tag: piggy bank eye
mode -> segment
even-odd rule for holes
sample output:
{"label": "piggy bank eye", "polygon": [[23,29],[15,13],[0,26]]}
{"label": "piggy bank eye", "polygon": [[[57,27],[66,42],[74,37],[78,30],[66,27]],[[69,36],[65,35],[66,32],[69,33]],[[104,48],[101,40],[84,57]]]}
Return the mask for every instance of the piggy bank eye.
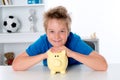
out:
{"label": "piggy bank eye", "polygon": [[54,57],[59,57],[59,55],[55,55]]}

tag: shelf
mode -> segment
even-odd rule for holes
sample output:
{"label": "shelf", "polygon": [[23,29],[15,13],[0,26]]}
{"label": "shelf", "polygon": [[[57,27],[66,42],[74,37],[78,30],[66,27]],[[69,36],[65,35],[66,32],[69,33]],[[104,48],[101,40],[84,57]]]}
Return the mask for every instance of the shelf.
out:
{"label": "shelf", "polygon": [[[0,56],[4,54],[6,52],[11,52],[11,51],[15,53],[15,55],[17,55],[26,49],[30,44],[38,39],[41,35],[45,33],[44,31],[43,22],[43,14],[45,10],[45,4],[44,2],[40,4],[27,4],[25,0],[19,1],[21,0],[14,0],[13,5],[0,5]],[[20,21],[21,25],[21,27],[18,32],[14,33],[7,33],[2,27],[2,23],[6,17],[7,16],[9,15],[12,15],[17,17]],[[31,12],[30,11],[31,9],[35,10],[35,14],[34,15],[37,21],[36,22],[34,26],[35,26],[36,32],[30,32],[30,28],[31,26],[30,22],[28,18],[31,16]],[[5,62],[3,58],[0,63],[0,65],[4,63]]]}
{"label": "shelf", "polygon": [[24,43],[33,42],[41,36],[39,35],[45,34],[42,32],[38,32],[34,33],[4,33],[0,34],[0,43]]}
{"label": "shelf", "polygon": [[35,7],[40,6],[44,6],[44,4],[27,4],[25,5],[0,5],[0,7],[4,8],[17,7]]}
{"label": "shelf", "polygon": [[[45,4],[43,3],[41,4],[26,4],[16,5],[18,4],[14,5],[0,5],[0,17],[2,17],[0,20],[0,44],[13,43],[26,43],[33,42],[39,37],[41,37],[39,36],[45,32],[43,30],[45,29],[43,29],[42,25],[43,27],[42,20],[43,22],[42,18],[44,10]],[[21,33],[4,33],[4,29],[2,29],[2,21],[8,14],[9,12],[9,15],[14,15],[18,17],[21,23],[21,27],[20,31]],[[35,25],[38,32],[33,33],[29,32],[30,24],[29,20],[28,19],[29,15],[30,17],[30,12],[28,11],[32,8],[35,9],[36,14],[35,15],[37,18],[38,16],[37,21],[36,25]],[[25,33],[22,33],[23,31]],[[41,25],[41,28],[38,27],[40,27]]]}
{"label": "shelf", "polygon": [[99,39],[95,38],[97,39],[93,39],[87,38],[89,39],[85,38],[85,40],[83,37],[83,40],[88,41],[99,41]]}

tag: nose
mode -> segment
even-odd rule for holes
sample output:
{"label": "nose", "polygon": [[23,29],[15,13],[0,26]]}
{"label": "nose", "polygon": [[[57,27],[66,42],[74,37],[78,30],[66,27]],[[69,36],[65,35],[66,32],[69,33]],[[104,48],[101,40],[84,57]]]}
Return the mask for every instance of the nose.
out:
{"label": "nose", "polygon": [[59,39],[60,38],[60,34],[58,33],[55,34],[55,39]]}

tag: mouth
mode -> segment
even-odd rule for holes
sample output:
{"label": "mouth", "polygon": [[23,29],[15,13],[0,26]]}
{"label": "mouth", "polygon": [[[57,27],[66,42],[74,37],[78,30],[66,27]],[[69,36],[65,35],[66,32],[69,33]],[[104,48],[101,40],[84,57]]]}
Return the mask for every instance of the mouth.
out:
{"label": "mouth", "polygon": [[63,45],[63,44],[62,40],[53,40],[53,46],[57,46],[56,47]]}
{"label": "mouth", "polygon": [[58,43],[62,41],[63,40],[52,40],[56,43]]}
{"label": "mouth", "polygon": [[55,41],[54,39],[54,42],[61,42],[61,40]]}

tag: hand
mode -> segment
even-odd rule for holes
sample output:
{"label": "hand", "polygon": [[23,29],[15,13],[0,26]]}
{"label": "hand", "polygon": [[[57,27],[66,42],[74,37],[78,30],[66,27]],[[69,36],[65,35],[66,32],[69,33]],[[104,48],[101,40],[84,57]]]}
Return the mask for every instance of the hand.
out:
{"label": "hand", "polygon": [[43,55],[43,56],[45,60],[48,56],[46,51]]}
{"label": "hand", "polygon": [[64,48],[66,51],[68,57],[72,57],[72,54],[74,52],[65,46],[64,47]]}
{"label": "hand", "polygon": [[73,51],[66,47],[66,46],[63,46],[59,47],[53,47],[49,50],[52,50],[50,51],[54,53],[59,52],[63,50],[65,50],[67,54],[68,58],[69,56],[70,58]]}
{"label": "hand", "polygon": [[53,47],[49,50],[53,53],[61,52],[61,51],[65,49],[62,47]]}

